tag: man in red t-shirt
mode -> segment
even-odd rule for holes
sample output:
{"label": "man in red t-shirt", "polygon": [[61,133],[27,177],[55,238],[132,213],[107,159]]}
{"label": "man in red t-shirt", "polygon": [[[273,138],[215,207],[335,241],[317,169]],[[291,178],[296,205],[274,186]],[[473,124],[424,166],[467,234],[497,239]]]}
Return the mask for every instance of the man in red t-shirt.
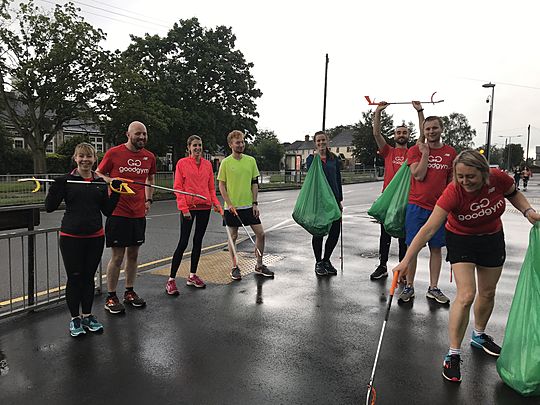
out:
{"label": "man in red t-shirt", "polygon": [[[409,128],[403,124],[396,127],[394,131],[395,148],[389,145],[381,133],[381,113],[389,104],[383,101],[379,103],[374,113],[373,122],[373,135],[377,144],[380,155],[384,158],[385,164],[383,192],[406,159],[407,151],[407,146],[409,139]],[[380,225],[381,233],[379,243],[379,265],[370,276],[370,280],[377,280],[388,276],[387,268],[387,264],[391,242],[391,237],[386,231],[382,223]],[[399,238],[399,260],[402,260],[406,252],[407,246],[405,242],[405,238]],[[413,105],[418,112],[420,126],[424,120],[423,111],[419,102],[413,102]]]}
{"label": "man in red t-shirt", "polygon": [[[457,154],[454,148],[448,145],[444,145],[441,140],[443,125],[441,118],[436,116],[431,116],[426,118],[423,124],[423,132],[426,139],[426,143],[420,143],[409,149],[407,158],[411,171],[411,184],[405,222],[406,243],[409,247],[417,233],[426,222],[434,208],[438,198],[452,179],[452,172],[453,162]],[[445,244],[444,226],[442,226],[428,242],[430,253],[430,282],[426,297],[433,299],[442,304],[449,303],[449,298],[437,287],[442,264],[442,256],[441,249]],[[415,296],[413,284],[416,270],[416,258],[411,261],[407,277],[407,284],[400,294],[399,299],[405,303]]]}
{"label": "man in red t-shirt", "polygon": [[[145,301],[137,295],[133,289],[138,263],[138,252],[145,239],[146,215],[152,202],[153,188],[131,183],[131,188],[135,191],[135,195],[122,195],[113,214],[107,219],[105,228],[106,238],[106,245],[111,248],[111,259],[107,267],[107,279],[108,295],[104,308],[114,315],[125,311],[124,305],[120,302],[116,294],[121,264],[126,256],[125,272],[126,276],[124,302],[135,307],[142,307],[146,305]],[[127,142],[112,148],[107,151],[96,172],[107,181],[119,177],[154,185],[154,175],[156,171],[156,160],[154,154],[144,148],[147,141],[147,131],[145,125],[135,120],[129,125],[127,133]]]}

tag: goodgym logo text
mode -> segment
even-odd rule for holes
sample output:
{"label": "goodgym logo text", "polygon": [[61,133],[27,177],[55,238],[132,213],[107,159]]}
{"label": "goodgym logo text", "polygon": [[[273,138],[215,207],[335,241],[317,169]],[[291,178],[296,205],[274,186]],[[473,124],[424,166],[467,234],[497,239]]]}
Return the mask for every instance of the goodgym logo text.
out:
{"label": "goodgym logo text", "polygon": [[137,159],[128,159],[127,162],[128,167],[124,166],[120,166],[118,169],[120,173],[133,172],[131,173],[142,174],[149,173],[149,168],[142,168],[140,167],[142,164],[141,160]]}

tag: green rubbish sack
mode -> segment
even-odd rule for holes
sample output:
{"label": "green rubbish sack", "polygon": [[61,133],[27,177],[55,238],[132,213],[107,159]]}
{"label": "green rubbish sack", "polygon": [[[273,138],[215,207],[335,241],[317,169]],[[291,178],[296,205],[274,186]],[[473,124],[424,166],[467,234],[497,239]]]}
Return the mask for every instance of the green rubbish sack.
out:
{"label": "green rubbish sack", "polygon": [[504,339],[500,356],[497,362],[497,371],[504,382],[523,396],[535,396],[540,395],[540,222],[537,222],[530,231],[528,249],[520,273],[508,318]]}
{"label": "green rubbish sack", "polygon": [[292,215],[294,220],[311,234],[315,236],[324,236],[328,234],[332,223],[341,217],[341,210],[323,171],[320,155],[316,154],[309,169],[296,202]]}
{"label": "green rubbish sack", "polygon": [[368,214],[378,220],[384,227],[387,233],[394,237],[402,238],[405,237],[405,217],[410,188],[410,180],[411,176],[410,169],[406,161],[394,176],[381,195],[376,200],[368,211]]}

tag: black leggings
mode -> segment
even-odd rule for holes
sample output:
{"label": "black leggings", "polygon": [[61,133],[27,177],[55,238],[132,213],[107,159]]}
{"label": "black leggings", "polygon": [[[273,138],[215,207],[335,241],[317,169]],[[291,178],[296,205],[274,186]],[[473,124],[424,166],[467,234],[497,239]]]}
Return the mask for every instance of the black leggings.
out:
{"label": "black leggings", "polygon": [[[324,257],[323,258],[325,260],[329,260],[337,243],[339,239],[341,222],[341,218],[332,223],[325,245]],[[313,236],[312,239],[312,245],[314,254],[317,262],[319,262],[322,260],[322,251],[323,237]]]}
{"label": "black leggings", "polygon": [[60,236],[60,248],[64,264],[68,279],[66,285],[66,301],[72,317],[80,316],[80,307],[83,314],[90,314],[92,310],[92,306],[94,298],[94,278],[96,271],[101,259],[104,247],[104,237],[82,238],[76,238],[64,236]]}
{"label": "black leggings", "polygon": [[[384,228],[384,227],[381,223],[381,231],[379,247],[379,257],[380,265],[386,266],[388,260],[390,247],[391,243],[391,235],[388,234]],[[399,248],[399,261],[401,262],[405,255],[407,250],[407,246],[405,242],[405,238],[398,238]]]}
{"label": "black leggings", "polygon": [[175,278],[180,265],[185,250],[187,246],[193,223],[196,221],[191,257],[191,273],[196,273],[200,256],[202,246],[202,242],[209,220],[210,214],[210,210],[190,210],[191,219],[187,219],[181,214],[180,235],[180,239],[174,253],[171,265],[170,277]]}

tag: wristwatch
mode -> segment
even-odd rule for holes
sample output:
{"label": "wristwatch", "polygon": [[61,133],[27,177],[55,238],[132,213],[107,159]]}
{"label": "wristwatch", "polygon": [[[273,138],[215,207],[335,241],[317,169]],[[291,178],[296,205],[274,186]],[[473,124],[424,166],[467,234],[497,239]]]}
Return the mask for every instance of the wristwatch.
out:
{"label": "wristwatch", "polygon": [[258,205],[258,202],[257,201],[253,201],[252,204],[253,205]]}
{"label": "wristwatch", "polygon": [[146,202],[149,202],[151,205],[153,203],[153,199],[146,199],[145,203]]}

